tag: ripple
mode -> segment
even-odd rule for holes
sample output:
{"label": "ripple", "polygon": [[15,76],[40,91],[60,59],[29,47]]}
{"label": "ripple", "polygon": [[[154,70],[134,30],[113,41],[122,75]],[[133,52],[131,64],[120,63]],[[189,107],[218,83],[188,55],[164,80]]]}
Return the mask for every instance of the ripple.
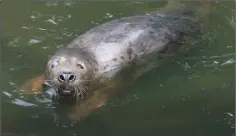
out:
{"label": "ripple", "polygon": [[234,29],[236,28],[236,24],[234,20],[233,16],[230,18],[226,16],[225,17],[225,18]]}
{"label": "ripple", "polygon": [[71,5],[76,4],[72,1],[68,2],[67,0],[64,4],[66,6],[73,6]]}
{"label": "ripple", "polygon": [[30,15],[30,19],[33,21],[37,21],[35,20],[39,18],[42,17],[42,14],[38,12],[34,11],[33,10],[31,17]]}
{"label": "ripple", "polygon": [[36,44],[42,42],[41,40],[37,39],[31,39],[28,41],[28,45],[31,45]]}
{"label": "ripple", "polygon": [[52,24],[57,25],[58,23],[54,20],[54,16],[52,19],[45,20],[44,22],[48,22]]}
{"label": "ripple", "polygon": [[43,50],[50,48],[47,46],[42,46],[44,47],[40,47],[43,49],[45,49]]}
{"label": "ripple", "polygon": [[19,43],[20,39],[20,37],[15,37],[13,40],[8,43],[8,46],[17,47],[19,47],[19,45],[15,43]]}
{"label": "ripple", "polygon": [[[25,66],[21,66],[8,69],[11,71],[21,70],[27,68],[27,69],[32,68],[34,68],[32,66],[24,65]],[[9,83],[10,85],[10,82]]]}
{"label": "ripple", "polygon": [[184,62],[186,63],[181,66],[184,68],[185,72],[186,71],[191,68],[189,64],[186,62]]}
{"label": "ripple", "polygon": [[15,100],[11,101],[12,103],[20,106],[27,107],[38,106],[38,105],[31,103],[18,99],[13,99]]}
{"label": "ripple", "polygon": [[38,30],[43,31],[47,31],[49,29],[39,28],[38,29]]}
{"label": "ripple", "polygon": [[46,2],[46,6],[57,6],[58,4],[59,3],[53,2]]}
{"label": "ripple", "polygon": [[8,97],[11,98],[12,96],[13,95],[9,93],[4,91],[5,92],[1,92],[4,94]]}
{"label": "ripple", "polygon": [[224,120],[228,122],[226,123],[230,126],[229,127],[234,129],[235,127],[235,115],[233,113],[227,112],[226,111]]}
{"label": "ripple", "polygon": [[48,103],[52,102],[52,100],[48,98],[35,98],[36,101],[42,103]]}
{"label": "ripple", "polygon": [[104,18],[106,19],[111,18],[113,18],[115,16],[110,13],[106,13]]}
{"label": "ripple", "polygon": [[28,29],[26,30],[33,28],[31,27],[23,26],[20,28],[24,29]]}
{"label": "ripple", "polygon": [[236,61],[232,59],[231,59],[229,60],[228,60],[221,64],[221,66],[226,65],[232,64]]}
{"label": "ripple", "polygon": [[45,20],[44,22],[55,25],[58,25],[60,23],[58,22],[63,22],[64,21],[72,18],[72,15],[69,14],[65,16],[48,15],[44,15],[47,16],[51,17],[50,18]]}
{"label": "ripple", "polygon": [[11,82],[7,82],[12,86],[15,86],[15,83]]}

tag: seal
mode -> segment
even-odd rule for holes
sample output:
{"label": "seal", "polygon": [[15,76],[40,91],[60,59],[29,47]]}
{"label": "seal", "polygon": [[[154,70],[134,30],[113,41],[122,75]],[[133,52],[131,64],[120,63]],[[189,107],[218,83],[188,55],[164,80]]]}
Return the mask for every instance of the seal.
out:
{"label": "seal", "polygon": [[[55,90],[55,94],[60,100],[60,97],[71,98],[76,98],[76,101],[80,101],[79,106],[76,106],[76,112],[73,116],[77,118],[86,115],[93,110],[105,104],[117,91],[115,91],[118,87],[132,84],[133,81],[148,71],[158,66],[159,63],[164,57],[174,55],[186,41],[194,37],[199,30],[199,26],[198,19],[195,13],[191,10],[182,5],[173,7],[173,5],[164,10],[143,15],[132,16],[114,20],[98,26],[90,30],[79,36],[68,45],[67,47],[60,50],[53,55],[46,64],[45,74],[34,79],[34,85],[32,84],[32,80],[28,82],[27,86],[36,90],[40,90],[41,84],[45,83]],[[33,90],[31,89],[23,89],[26,90]]]}

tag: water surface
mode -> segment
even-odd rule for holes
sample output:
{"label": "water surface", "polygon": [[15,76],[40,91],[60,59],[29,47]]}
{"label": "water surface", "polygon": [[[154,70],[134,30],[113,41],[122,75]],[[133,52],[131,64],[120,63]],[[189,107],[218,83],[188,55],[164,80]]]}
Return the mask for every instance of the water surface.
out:
{"label": "water surface", "polygon": [[197,47],[183,53],[180,53],[171,60],[165,62],[158,68],[151,71],[137,80],[133,88],[126,91],[127,93],[112,100],[108,104],[85,119],[75,122],[67,119],[64,111],[67,111],[66,107],[58,109],[53,108],[50,102],[40,102],[33,96],[29,96],[19,93],[17,90],[25,81],[42,73],[48,57],[60,48],[64,46],[77,36],[95,26],[116,18],[144,13],[155,10],[164,6],[165,2],[100,2],[102,1],[80,2],[71,1],[63,2],[38,1],[30,0],[21,1],[13,0],[5,0],[0,5],[0,16],[4,34],[1,40],[1,121],[1,135],[28,136],[47,136],[51,135],[64,136],[77,136],[81,135],[86,136],[98,135],[105,136],[141,136],[145,135],[182,136],[232,136],[234,129],[234,90],[235,84],[234,75],[235,61],[234,57],[235,53],[234,46],[235,45],[234,34],[235,23],[232,17],[235,12],[233,2],[220,2],[214,5],[214,9],[206,22],[203,24],[205,41],[200,43]]}

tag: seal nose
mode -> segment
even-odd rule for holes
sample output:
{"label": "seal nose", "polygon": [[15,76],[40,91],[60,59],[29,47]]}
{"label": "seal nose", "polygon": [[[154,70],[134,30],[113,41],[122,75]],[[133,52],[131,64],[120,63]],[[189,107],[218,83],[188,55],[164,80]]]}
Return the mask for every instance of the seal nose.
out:
{"label": "seal nose", "polygon": [[58,80],[61,82],[73,82],[76,78],[77,77],[73,74],[69,72],[67,73],[66,72],[62,73],[60,76],[59,74]]}

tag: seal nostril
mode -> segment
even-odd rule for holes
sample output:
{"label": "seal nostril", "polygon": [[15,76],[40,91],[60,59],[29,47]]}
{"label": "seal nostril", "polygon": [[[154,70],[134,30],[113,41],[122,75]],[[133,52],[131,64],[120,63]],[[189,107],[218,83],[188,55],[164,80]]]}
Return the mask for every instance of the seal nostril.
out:
{"label": "seal nostril", "polygon": [[65,79],[63,75],[60,75],[59,77],[59,81],[65,81]]}
{"label": "seal nostril", "polygon": [[75,80],[75,76],[74,75],[70,75],[69,77],[69,81],[71,81]]}

